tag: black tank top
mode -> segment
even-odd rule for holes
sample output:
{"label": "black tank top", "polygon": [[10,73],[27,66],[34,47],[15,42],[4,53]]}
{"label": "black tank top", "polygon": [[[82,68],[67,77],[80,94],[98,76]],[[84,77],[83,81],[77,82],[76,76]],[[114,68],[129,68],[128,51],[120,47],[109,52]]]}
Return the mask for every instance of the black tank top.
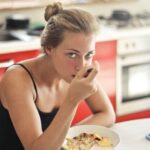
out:
{"label": "black tank top", "polygon": [[[0,102],[0,150],[22,150],[24,149],[23,146],[20,141],[17,135],[13,126],[8,112],[7,109],[6,110]],[[43,112],[41,111],[37,108],[41,120],[42,128],[43,131],[47,128],[52,121],[56,114],[58,110],[58,108],[53,109],[53,111],[48,113]],[[38,92],[37,89],[36,84],[30,71],[22,64],[16,64],[14,65],[19,65],[25,69],[31,78],[36,94],[36,100],[38,96]]]}

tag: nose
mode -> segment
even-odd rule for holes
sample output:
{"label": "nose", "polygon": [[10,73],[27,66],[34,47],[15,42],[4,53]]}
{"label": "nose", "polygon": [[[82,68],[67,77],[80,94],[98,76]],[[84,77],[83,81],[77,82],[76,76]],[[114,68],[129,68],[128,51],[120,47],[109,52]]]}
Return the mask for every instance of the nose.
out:
{"label": "nose", "polygon": [[75,65],[75,69],[78,71],[83,67],[86,65],[88,65],[88,61],[86,60],[84,59],[86,58],[82,58],[77,60]]}

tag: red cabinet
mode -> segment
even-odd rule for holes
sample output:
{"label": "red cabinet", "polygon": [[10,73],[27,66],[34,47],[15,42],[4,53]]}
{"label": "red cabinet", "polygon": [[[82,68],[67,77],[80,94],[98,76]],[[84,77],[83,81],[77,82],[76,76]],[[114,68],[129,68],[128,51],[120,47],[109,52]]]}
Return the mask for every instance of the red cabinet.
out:
{"label": "red cabinet", "polygon": [[0,80],[6,68],[14,63],[19,62],[19,61],[35,57],[40,53],[40,50],[32,50],[28,51],[20,52],[10,53],[4,54],[0,54]]}
{"label": "red cabinet", "polygon": [[117,115],[117,120],[115,121],[120,122],[130,120],[136,119],[149,118],[150,118],[150,110],[146,110],[146,111],[139,112],[126,115],[120,116],[118,117]]}
{"label": "red cabinet", "polygon": [[95,54],[94,60],[97,60],[99,62],[100,66],[100,72],[98,77],[104,89],[108,95],[110,99],[115,110],[116,110],[116,103],[115,99],[116,91],[116,59],[117,51],[116,53],[117,47],[116,49],[117,43],[117,41],[115,40],[111,41],[100,42],[96,44],[96,56]]}
{"label": "red cabinet", "polygon": [[[109,41],[101,42],[96,43],[96,54],[94,58],[94,60],[96,60],[99,62],[100,66],[100,72],[98,77],[100,82],[101,82],[106,92],[109,96],[111,100],[112,104],[115,110],[116,102],[115,104],[116,82],[116,42],[114,39],[113,41]],[[72,124],[74,124],[80,121],[92,113],[84,101],[82,101],[79,105],[79,106],[76,113],[75,117],[73,120]]]}

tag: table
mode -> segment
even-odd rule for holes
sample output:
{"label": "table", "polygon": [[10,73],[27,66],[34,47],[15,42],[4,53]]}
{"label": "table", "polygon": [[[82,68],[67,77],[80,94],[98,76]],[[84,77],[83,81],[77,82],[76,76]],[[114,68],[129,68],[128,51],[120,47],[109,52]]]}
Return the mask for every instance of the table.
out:
{"label": "table", "polygon": [[114,149],[117,150],[150,150],[150,141],[148,141],[145,137],[146,134],[150,133],[150,118],[146,118],[144,119],[140,119],[128,121],[122,122],[121,123],[117,123],[110,128],[111,129],[116,132],[119,136],[120,137],[120,141],[119,145]]}

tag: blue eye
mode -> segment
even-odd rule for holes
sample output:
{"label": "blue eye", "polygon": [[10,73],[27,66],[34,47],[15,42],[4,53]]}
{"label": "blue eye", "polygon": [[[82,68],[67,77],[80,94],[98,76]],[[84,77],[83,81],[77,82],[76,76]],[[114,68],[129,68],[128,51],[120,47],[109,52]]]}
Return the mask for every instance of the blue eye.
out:
{"label": "blue eye", "polygon": [[77,54],[75,53],[68,53],[67,55],[71,58],[76,58],[77,56]]}
{"label": "blue eye", "polygon": [[94,55],[94,53],[89,53],[84,57],[87,59],[91,59]]}

